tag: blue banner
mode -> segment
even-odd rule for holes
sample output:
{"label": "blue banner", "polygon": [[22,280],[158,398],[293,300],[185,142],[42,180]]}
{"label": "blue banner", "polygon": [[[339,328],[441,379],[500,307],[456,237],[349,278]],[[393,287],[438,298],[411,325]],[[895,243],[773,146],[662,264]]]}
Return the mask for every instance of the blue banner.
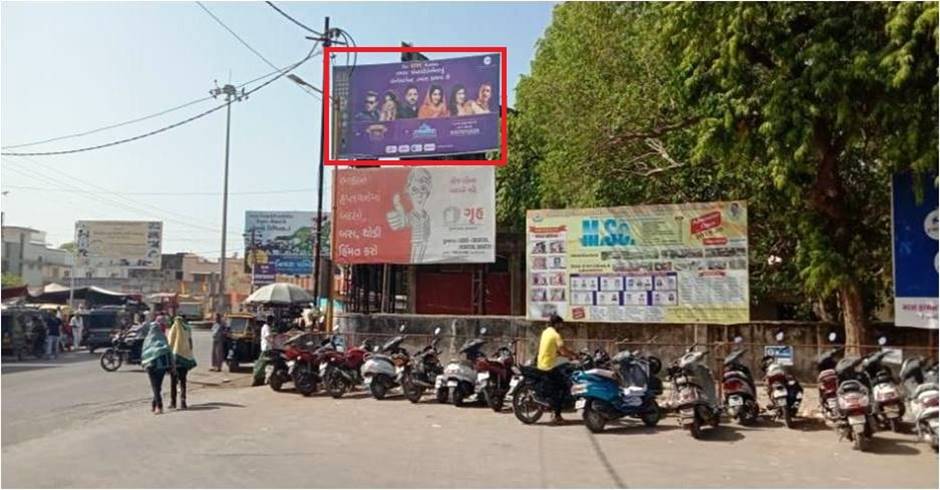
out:
{"label": "blue banner", "polygon": [[922,199],[918,201],[915,194],[915,180],[910,172],[894,175],[892,186],[892,208],[895,308],[895,325],[902,326],[937,328],[938,288],[938,196],[936,175],[922,175],[919,182]]}

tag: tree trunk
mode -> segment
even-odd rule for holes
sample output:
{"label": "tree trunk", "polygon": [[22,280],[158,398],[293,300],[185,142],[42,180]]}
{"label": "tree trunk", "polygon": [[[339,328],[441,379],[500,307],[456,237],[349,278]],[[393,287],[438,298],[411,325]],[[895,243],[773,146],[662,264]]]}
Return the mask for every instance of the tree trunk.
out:
{"label": "tree trunk", "polygon": [[862,355],[860,346],[866,343],[868,338],[867,333],[866,322],[861,294],[859,290],[858,286],[854,280],[851,280],[840,288],[840,300],[845,330],[845,354],[848,355],[858,356]]}

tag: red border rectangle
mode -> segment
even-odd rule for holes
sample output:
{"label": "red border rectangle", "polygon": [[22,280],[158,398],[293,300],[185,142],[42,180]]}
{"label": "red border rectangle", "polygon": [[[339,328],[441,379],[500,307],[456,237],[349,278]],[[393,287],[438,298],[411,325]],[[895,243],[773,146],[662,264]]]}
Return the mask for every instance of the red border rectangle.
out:
{"label": "red border rectangle", "polygon": [[508,127],[507,123],[508,103],[507,47],[493,46],[456,47],[440,46],[421,46],[395,47],[384,46],[356,47],[330,46],[323,49],[323,80],[322,87],[325,101],[329,101],[330,85],[330,53],[383,53],[406,52],[465,52],[470,53],[495,52],[500,54],[501,64],[501,129],[500,158],[496,160],[340,160],[330,159],[330,150],[331,104],[324,102],[323,107],[325,124],[322,129],[324,145],[322,149],[324,160],[324,164],[328,166],[424,165],[483,165],[502,166],[508,164]]}

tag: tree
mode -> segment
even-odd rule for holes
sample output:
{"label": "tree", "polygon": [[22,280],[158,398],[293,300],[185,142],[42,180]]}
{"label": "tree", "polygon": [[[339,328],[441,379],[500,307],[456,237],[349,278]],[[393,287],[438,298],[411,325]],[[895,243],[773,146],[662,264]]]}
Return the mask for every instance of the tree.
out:
{"label": "tree", "polygon": [[21,286],[26,284],[21,277],[17,275],[10,273],[2,273],[2,288],[16,287]]}
{"label": "tree", "polygon": [[58,248],[62,250],[65,250],[73,254],[77,251],[77,247],[74,241],[70,241],[72,242],[67,242],[60,245]]}
{"label": "tree", "polygon": [[938,9],[936,3],[880,3],[844,4],[819,3],[662,4],[657,24],[658,40],[676,61],[676,75],[682,103],[692,111],[694,143],[690,153],[692,161],[711,164],[720,172],[748,169],[767,178],[762,192],[780,194],[788,203],[780,212],[790,220],[802,287],[810,294],[838,296],[850,353],[866,340],[866,316],[886,288],[885,268],[890,264],[889,207],[889,177],[895,171],[937,172],[937,71]]}

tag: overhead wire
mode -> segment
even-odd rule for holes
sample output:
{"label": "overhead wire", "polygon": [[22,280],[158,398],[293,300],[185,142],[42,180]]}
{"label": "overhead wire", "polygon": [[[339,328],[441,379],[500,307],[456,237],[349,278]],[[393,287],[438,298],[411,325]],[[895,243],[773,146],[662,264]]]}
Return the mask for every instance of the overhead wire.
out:
{"label": "overhead wire", "polygon": [[296,25],[320,38],[324,37],[324,34],[317,31],[309,27],[298,21],[282,10],[270,1],[265,1],[269,6]]}
{"label": "overhead wire", "polygon": [[[41,152],[0,152],[0,155],[9,156],[46,156],[71,154],[101,149],[131,142],[159,134],[189,123],[199,119],[226,107],[231,102],[227,102],[179,122],[142,134],[102,144],[91,146],[65,150]],[[299,61],[280,71],[278,75],[270,79],[258,86],[242,94],[242,97],[246,97],[260,90],[289,73],[313,57],[317,45],[316,43],[307,56]]]}
{"label": "overhead wire", "polygon": [[[125,192],[111,191],[113,195],[131,196],[135,195],[146,196],[217,196],[222,195],[222,192]],[[315,192],[317,188],[296,188],[292,189],[279,189],[259,191],[230,191],[228,195],[262,195],[292,193],[298,193]],[[85,192],[80,190],[65,188],[50,188],[31,186],[14,185],[4,184],[4,188],[10,189],[61,192]]]}

